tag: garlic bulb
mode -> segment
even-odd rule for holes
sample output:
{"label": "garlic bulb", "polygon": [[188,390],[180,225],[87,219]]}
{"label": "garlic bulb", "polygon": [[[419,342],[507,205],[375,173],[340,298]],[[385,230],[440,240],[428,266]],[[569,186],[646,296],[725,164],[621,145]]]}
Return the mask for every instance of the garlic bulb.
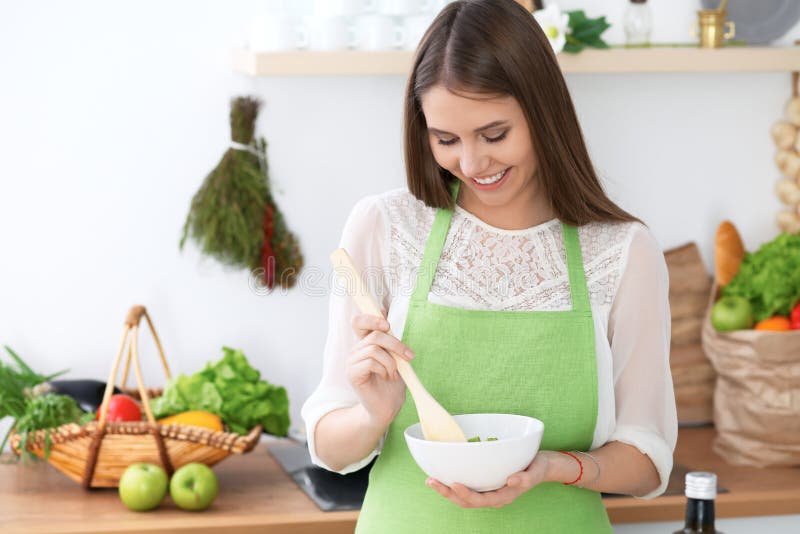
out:
{"label": "garlic bulb", "polygon": [[800,174],[800,155],[799,155],[793,151],[783,150],[779,150],[775,156],[775,161],[778,167],[784,176],[791,178],[797,178]]}
{"label": "garlic bulb", "polygon": [[781,230],[787,233],[796,233],[800,232],[800,218],[796,211],[782,211],[778,213],[777,219],[777,223]]}
{"label": "garlic bulb", "polygon": [[793,206],[800,204],[800,188],[792,179],[785,178],[778,181],[776,185],[776,192],[780,200],[786,205]]}
{"label": "garlic bulb", "polygon": [[776,145],[781,149],[787,150],[796,145],[798,137],[797,134],[797,127],[787,122],[778,122],[771,128],[771,134]]}
{"label": "garlic bulb", "polygon": [[790,101],[787,107],[787,115],[791,123],[796,126],[800,126],[800,97],[793,97]]}
{"label": "garlic bulb", "polygon": [[790,152],[786,150],[778,150],[775,155],[774,160],[776,165],[780,168],[784,165],[787,158]]}

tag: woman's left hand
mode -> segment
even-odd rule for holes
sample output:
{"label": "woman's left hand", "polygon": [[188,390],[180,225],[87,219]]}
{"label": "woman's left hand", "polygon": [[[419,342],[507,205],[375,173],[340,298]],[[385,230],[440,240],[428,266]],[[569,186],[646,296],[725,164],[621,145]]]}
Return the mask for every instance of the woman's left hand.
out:
{"label": "woman's left hand", "polygon": [[432,478],[427,479],[426,484],[434,489],[441,495],[459,506],[466,508],[474,508],[489,507],[500,508],[511,503],[524,493],[546,480],[550,451],[540,451],[529,466],[523,471],[512,474],[507,480],[507,485],[496,490],[485,492],[476,492],[459,483],[448,486]]}

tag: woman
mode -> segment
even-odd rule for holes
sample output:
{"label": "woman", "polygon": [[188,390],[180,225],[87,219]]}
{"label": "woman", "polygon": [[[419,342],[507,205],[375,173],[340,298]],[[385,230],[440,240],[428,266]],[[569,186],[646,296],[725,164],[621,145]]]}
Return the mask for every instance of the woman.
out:
{"label": "woman", "polygon": [[[666,489],[677,432],[675,404],[668,361],[670,326],[667,271],[661,249],[645,226],[606,197],[591,164],[565,82],[545,35],[530,14],[512,0],[464,0],[446,6],[420,42],[405,97],[405,153],[408,188],[366,198],[357,203],[346,223],[341,244],[368,273],[388,315],[383,319],[360,314],[345,295],[332,295],[323,380],[303,408],[312,458],[318,465],[343,473],[364,467],[378,452],[356,532],[528,532],[579,533],[612,532],[599,492],[655,497]],[[482,494],[428,479],[412,460],[401,433],[418,418],[389,352],[408,358],[428,390],[450,413],[517,413],[542,419],[546,425],[540,451],[528,468],[509,477],[506,487]],[[390,325],[403,341],[388,334]]]}

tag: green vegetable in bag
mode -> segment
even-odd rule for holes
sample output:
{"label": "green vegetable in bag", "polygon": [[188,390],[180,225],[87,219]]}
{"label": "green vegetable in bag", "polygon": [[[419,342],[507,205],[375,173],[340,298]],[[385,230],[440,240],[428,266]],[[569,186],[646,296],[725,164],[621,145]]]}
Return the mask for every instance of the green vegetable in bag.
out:
{"label": "green vegetable in bag", "polygon": [[747,298],[752,306],[755,320],[759,321],[776,315],[789,316],[793,306],[800,300],[800,234],[792,234],[782,233],[774,240],[763,245],[755,253],[746,253],[738,273],[727,286],[722,289],[722,296],[739,296]]}
{"label": "green vegetable in bag", "polygon": [[251,366],[242,351],[223,346],[224,356],[219,362],[208,363],[203,370],[191,376],[181,375],[168,382],[163,394],[152,401],[151,406],[156,419],[187,411],[202,410],[219,416],[235,433],[246,434],[255,426],[260,424],[266,432],[279,436],[286,436],[289,427],[288,396],[284,387],[274,385],[261,379],[260,372]]}

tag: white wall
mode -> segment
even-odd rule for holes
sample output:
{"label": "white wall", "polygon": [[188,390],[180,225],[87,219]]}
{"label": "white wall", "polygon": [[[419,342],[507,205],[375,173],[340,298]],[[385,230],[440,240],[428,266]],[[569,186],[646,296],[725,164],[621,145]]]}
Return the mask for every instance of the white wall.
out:
{"label": "white wall", "polygon": [[[285,295],[257,295],[249,288],[247,272],[226,270],[199,256],[191,245],[182,255],[176,246],[191,197],[228,145],[228,98],[245,93],[258,94],[266,104],[258,125],[268,141],[272,180],[283,192],[277,197],[292,227],[300,236],[308,265],[327,272],[328,259],[349,209],[360,196],[403,185],[400,117],[404,78],[399,76],[323,78],[250,78],[231,72],[231,49],[243,42],[246,23],[254,14],[282,4],[277,1],[21,1],[0,1],[0,338],[42,373],[69,367],[72,377],[90,376],[105,379],[121,333],[122,320],[132,303],[148,306],[175,372],[192,372],[219,355],[222,344],[241,347],[266,378],[289,388],[294,426],[300,424],[299,407],[319,380],[327,314],[325,296],[297,290]],[[568,80],[595,162],[615,199],[648,222],[665,248],[696,240],[709,261],[713,231],[722,218],[733,218],[750,248],[774,236],[773,218],[778,206],[772,191],[777,176],[768,129],[781,115],[790,90],[789,74],[742,74],[569,75]],[[698,0],[650,0],[657,20],[653,41],[686,41]],[[560,4],[619,22],[625,3],[621,0],[567,1]],[[149,340],[143,341],[145,376],[152,385],[162,383]],[[619,42],[623,36],[618,25],[607,32],[608,41]],[[789,43],[800,34],[797,26],[780,42]],[[310,3],[286,2],[299,12]]]}

